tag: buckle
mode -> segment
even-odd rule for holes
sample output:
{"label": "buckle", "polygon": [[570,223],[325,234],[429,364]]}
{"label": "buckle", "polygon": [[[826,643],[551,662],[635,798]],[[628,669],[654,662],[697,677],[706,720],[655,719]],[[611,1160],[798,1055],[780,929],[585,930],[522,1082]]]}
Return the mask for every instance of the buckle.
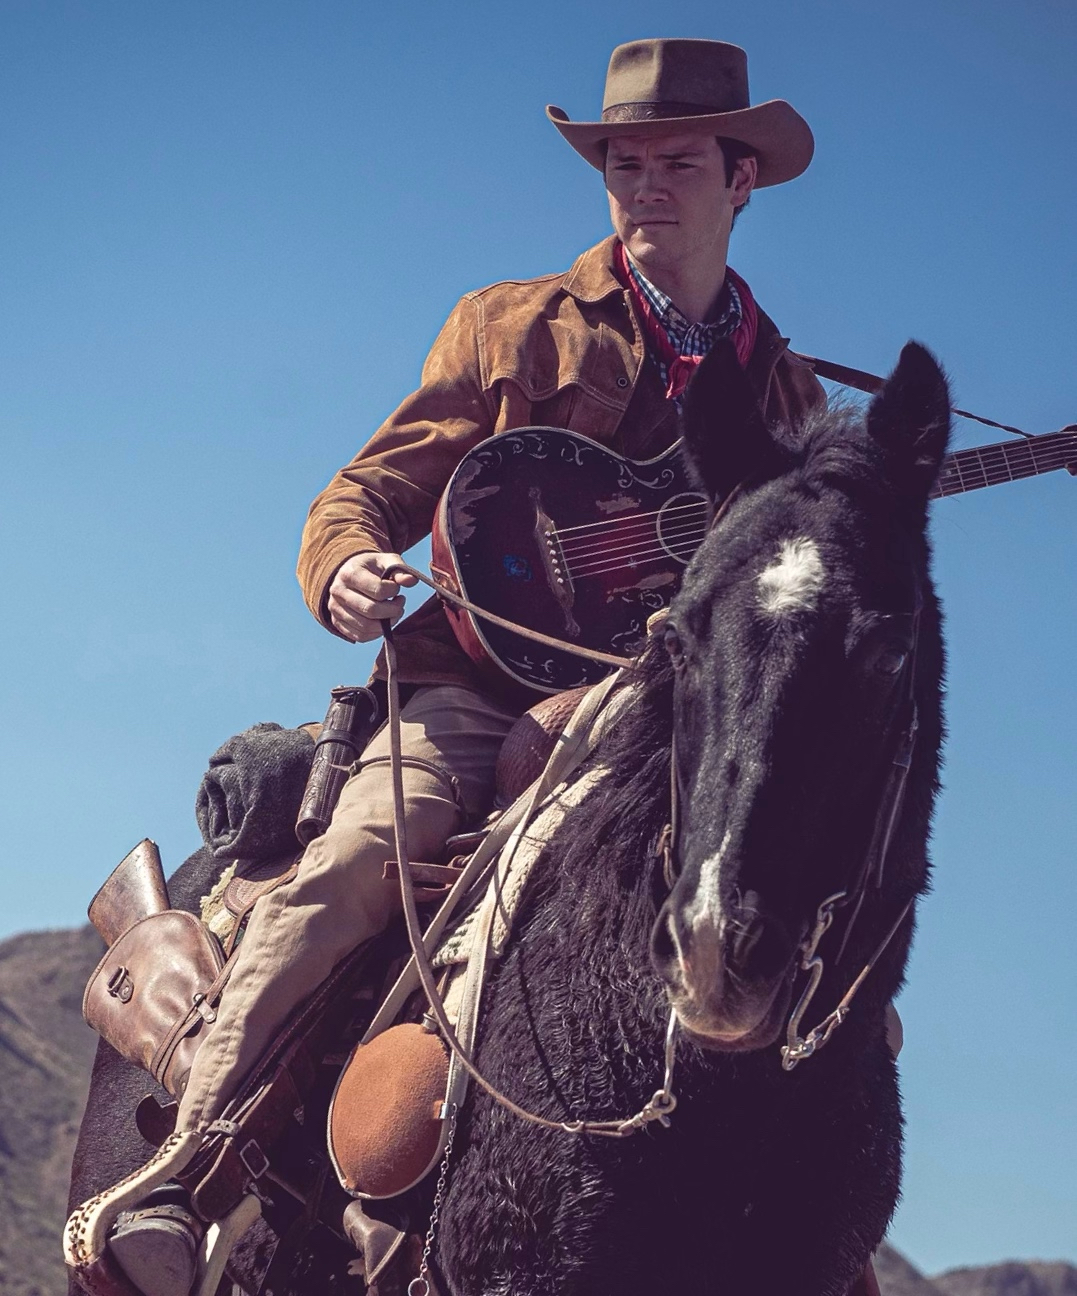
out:
{"label": "buckle", "polygon": [[133,980],[127,967],[121,965],[114,970],[107,983],[107,990],[109,995],[119,999],[121,1003],[128,1003],[133,995]]}
{"label": "buckle", "polygon": [[270,1162],[256,1140],[250,1139],[238,1153],[243,1165],[255,1180],[261,1178],[269,1168]]}

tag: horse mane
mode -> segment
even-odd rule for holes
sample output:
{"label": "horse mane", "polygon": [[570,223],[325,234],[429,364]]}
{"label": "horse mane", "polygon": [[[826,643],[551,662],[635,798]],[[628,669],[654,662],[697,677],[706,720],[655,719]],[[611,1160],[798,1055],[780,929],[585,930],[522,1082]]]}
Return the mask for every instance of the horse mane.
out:
{"label": "horse mane", "polygon": [[867,433],[863,407],[850,399],[836,398],[829,407],[811,412],[797,430],[782,429],[778,436],[791,455],[787,467],[798,474],[801,481],[811,489],[839,488],[852,495],[870,497],[875,503],[893,494],[893,484],[886,455],[879,443]]}

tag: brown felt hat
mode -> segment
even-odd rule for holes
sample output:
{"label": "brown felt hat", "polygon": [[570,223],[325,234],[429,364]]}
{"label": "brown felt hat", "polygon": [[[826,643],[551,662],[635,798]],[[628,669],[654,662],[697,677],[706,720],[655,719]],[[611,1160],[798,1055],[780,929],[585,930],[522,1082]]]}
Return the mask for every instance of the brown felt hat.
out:
{"label": "brown felt hat", "polygon": [[814,151],[814,138],[805,120],[786,102],[778,99],[750,106],[746,54],[742,48],[725,42],[690,39],[650,39],[621,44],[613,52],[607,74],[601,122],[572,122],[563,110],[550,104],[546,109],[547,116],[576,151],[600,171],[605,165],[604,142],[613,136],[649,136],[692,130],[739,141],[753,149],[758,161],[757,187],[772,186],[795,178],[807,168]]}

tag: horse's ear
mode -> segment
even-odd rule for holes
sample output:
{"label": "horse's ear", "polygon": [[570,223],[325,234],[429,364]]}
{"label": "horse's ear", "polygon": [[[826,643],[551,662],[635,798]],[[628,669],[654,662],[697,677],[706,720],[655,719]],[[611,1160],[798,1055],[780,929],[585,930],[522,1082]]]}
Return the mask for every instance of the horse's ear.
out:
{"label": "horse's ear", "polygon": [[727,339],[718,342],[701,362],[686,389],[682,414],[682,434],[688,472],[698,487],[718,504],[742,481],[765,473],[779,459],[779,452],[764,422],[756,395],[737,358],[733,343]]}
{"label": "horse's ear", "polygon": [[949,441],[951,426],[950,394],[946,377],[931,352],[918,343],[909,341],[903,348],[897,364],[881,391],[872,401],[868,411],[867,426],[871,435],[886,451],[901,485],[925,500],[937,477]]}

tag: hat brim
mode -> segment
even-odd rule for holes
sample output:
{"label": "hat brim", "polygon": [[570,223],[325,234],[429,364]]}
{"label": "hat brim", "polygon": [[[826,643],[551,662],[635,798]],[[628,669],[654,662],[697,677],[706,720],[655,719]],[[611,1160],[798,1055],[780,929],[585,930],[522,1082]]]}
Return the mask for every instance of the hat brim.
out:
{"label": "hat brim", "polygon": [[805,172],[814,154],[814,137],[808,124],[787,101],[773,100],[734,111],[695,116],[655,118],[622,122],[572,122],[563,110],[553,105],[547,105],[546,115],[569,144],[596,169],[604,170],[605,158],[604,142],[615,136],[645,137],[685,132],[701,133],[737,140],[752,148],[758,160],[757,189],[790,181]]}

